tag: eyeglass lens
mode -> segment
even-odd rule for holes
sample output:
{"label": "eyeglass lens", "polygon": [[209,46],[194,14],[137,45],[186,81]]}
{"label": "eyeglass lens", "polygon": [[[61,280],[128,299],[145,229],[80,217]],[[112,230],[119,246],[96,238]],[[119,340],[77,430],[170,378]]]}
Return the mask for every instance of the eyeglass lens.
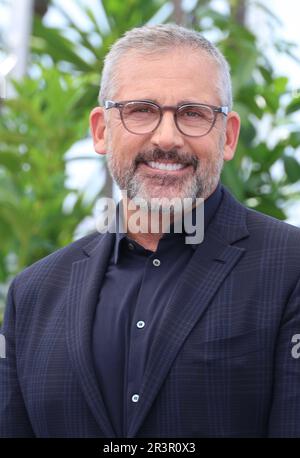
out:
{"label": "eyeglass lens", "polygon": [[[161,111],[159,107],[151,103],[139,102],[129,102],[123,106],[122,117],[126,128],[130,131],[137,134],[148,133],[154,130],[159,124],[161,117]],[[215,119],[215,114],[211,107],[191,105],[186,105],[176,110],[176,119],[178,127],[184,134],[194,136],[202,135],[209,131]]]}

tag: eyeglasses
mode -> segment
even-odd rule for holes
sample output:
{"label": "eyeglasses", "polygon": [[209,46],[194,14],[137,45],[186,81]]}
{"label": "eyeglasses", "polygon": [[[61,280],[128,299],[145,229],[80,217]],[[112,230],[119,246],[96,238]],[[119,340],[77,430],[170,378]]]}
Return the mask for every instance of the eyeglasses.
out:
{"label": "eyeglasses", "polygon": [[138,100],[119,102],[108,100],[105,103],[105,109],[118,108],[122,122],[126,130],[134,134],[141,135],[150,133],[156,130],[161,122],[164,110],[170,110],[174,112],[174,119],[177,129],[184,135],[192,137],[200,137],[206,135],[211,131],[215,124],[217,116],[220,113],[227,117],[228,111],[228,106],[218,106],[196,103],[183,104],[176,106],[161,106],[151,101],[145,100]]}

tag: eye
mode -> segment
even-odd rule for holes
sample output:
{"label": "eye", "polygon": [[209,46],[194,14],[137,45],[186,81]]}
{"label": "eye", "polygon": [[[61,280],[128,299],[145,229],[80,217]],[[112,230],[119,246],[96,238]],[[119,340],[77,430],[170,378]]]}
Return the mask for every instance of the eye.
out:
{"label": "eye", "polygon": [[198,111],[189,110],[188,112],[188,110],[184,112],[184,115],[188,117],[192,117],[196,118],[197,117],[202,116],[202,113]]}
{"label": "eye", "polygon": [[135,112],[139,112],[146,113],[151,111],[152,110],[148,107],[135,107],[131,109],[133,110],[131,111]]}
{"label": "eye", "polygon": [[200,106],[186,106],[179,109],[178,114],[179,119],[186,122],[191,121],[189,122],[196,121],[203,121],[210,122],[213,118],[213,114],[212,110],[208,107]]}
{"label": "eye", "polygon": [[149,104],[150,105],[143,103],[130,103],[124,107],[123,115],[128,116],[136,116],[140,115],[141,116],[152,115],[156,115],[158,111],[156,107]]}
{"label": "eye", "polygon": [[180,116],[190,118],[202,118],[207,116],[207,114],[206,110],[202,110],[201,108],[187,107],[185,108],[183,108],[180,112]]}

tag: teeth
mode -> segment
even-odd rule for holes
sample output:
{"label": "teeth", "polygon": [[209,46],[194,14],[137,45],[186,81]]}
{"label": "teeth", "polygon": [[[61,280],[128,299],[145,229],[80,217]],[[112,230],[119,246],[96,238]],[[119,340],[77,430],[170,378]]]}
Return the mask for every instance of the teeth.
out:
{"label": "teeth", "polygon": [[147,163],[151,168],[156,169],[171,171],[179,170],[185,167],[183,164],[179,164],[163,163],[152,161],[147,162]]}

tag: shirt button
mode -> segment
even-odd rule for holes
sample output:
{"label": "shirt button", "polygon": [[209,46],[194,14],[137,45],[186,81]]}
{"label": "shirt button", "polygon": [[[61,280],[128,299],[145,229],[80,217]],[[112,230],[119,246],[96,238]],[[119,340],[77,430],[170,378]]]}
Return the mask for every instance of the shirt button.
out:
{"label": "shirt button", "polygon": [[133,401],[131,402],[137,403],[139,400],[139,395],[138,394],[134,394],[131,399]]}
{"label": "shirt button", "polygon": [[153,265],[157,267],[160,266],[160,262],[161,263],[159,259],[154,259],[153,261]]}
{"label": "shirt button", "polygon": [[134,250],[134,245],[133,244],[129,242],[128,245],[129,250],[132,250],[130,251]]}
{"label": "shirt button", "polygon": [[143,321],[138,321],[136,325],[137,325],[138,328],[143,328],[145,326],[145,322]]}

